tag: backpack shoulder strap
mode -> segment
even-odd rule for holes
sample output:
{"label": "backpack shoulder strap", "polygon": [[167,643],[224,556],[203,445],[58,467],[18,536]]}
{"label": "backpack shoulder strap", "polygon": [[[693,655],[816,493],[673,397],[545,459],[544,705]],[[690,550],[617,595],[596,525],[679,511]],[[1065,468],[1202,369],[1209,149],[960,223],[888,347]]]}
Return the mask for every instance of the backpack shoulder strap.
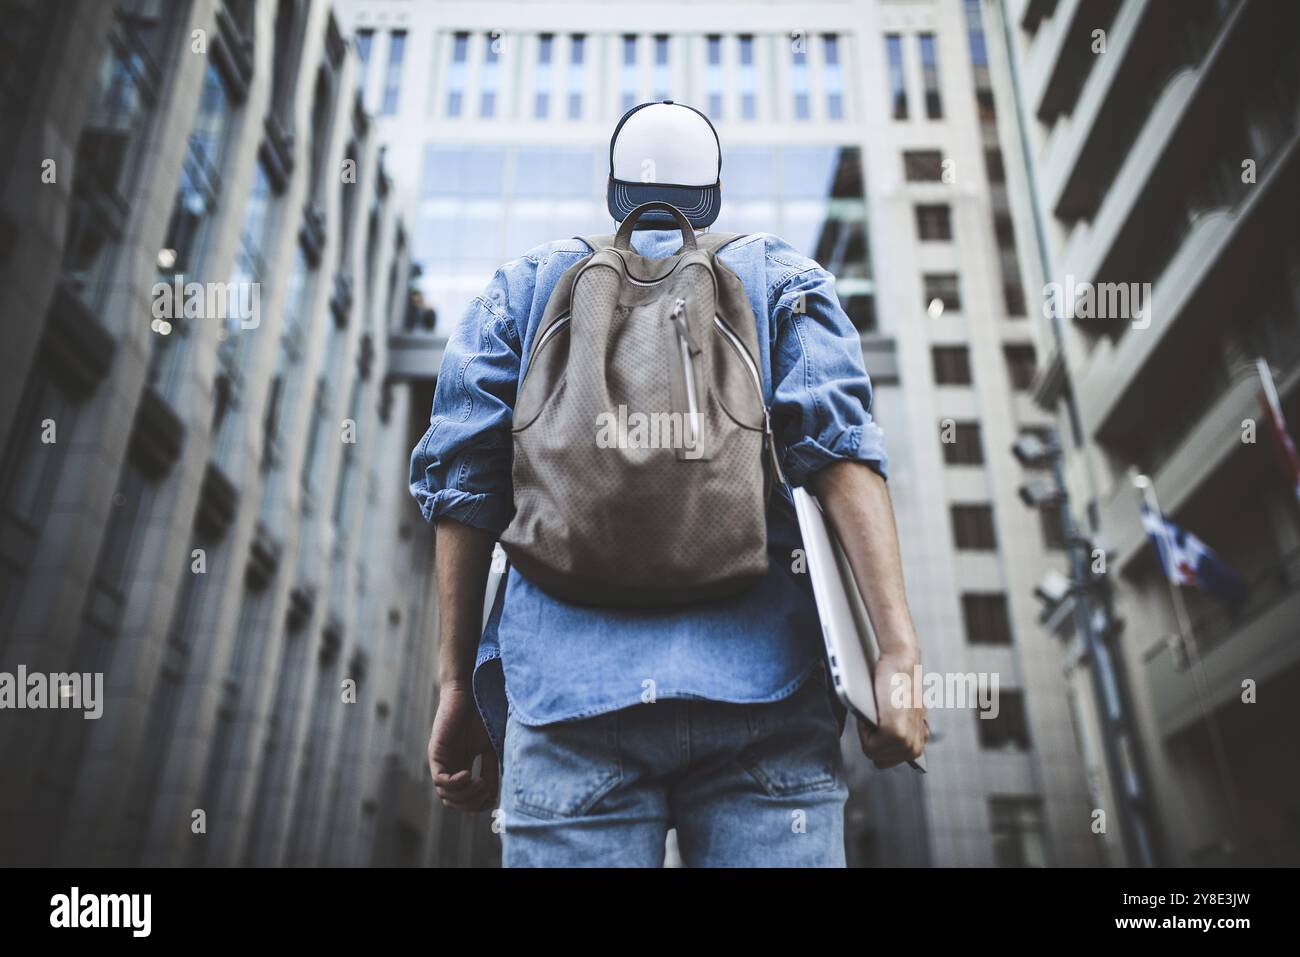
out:
{"label": "backpack shoulder strap", "polygon": [[[716,255],[723,247],[734,241],[743,238],[748,234],[729,232],[708,232],[696,237],[697,248],[704,250]],[[572,237],[585,243],[595,252],[613,245],[615,235],[602,235],[578,236]],[[679,254],[683,251],[685,247],[680,247],[674,255]]]}
{"label": "backpack shoulder strap", "polygon": [[739,239],[744,238],[747,234],[728,232],[709,232],[696,237],[697,247],[716,255],[723,247]]}
{"label": "backpack shoulder strap", "polygon": [[[712,255],[717,255],[723,247],[739,239],[744,238],[747,234],[728,232],[708,232],[696,237],[697,248],[708,252]],[[673,255],[679,255],[686,250],[684,246],[679,248]]]}
{"label": "backpack shoulder strap", "polygon": [[585,243],[592,249],[593,253],[613,245],[615,237],[612,233],[608,235],[588,235],[572,237]]}

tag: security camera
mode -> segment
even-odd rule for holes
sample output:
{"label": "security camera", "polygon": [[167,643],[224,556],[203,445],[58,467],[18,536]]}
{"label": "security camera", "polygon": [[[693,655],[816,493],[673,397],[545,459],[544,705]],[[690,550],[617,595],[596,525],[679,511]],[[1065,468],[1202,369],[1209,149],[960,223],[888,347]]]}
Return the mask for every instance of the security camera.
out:
{"label": "security camera", "polygon": [[1032,433],[1026,433],[1021,435],[1013,445],[1011,449],[1013,455],[1021,465],[1028,468],[1037,467],[1047,463],[1055,452],[1054,447],[1044,442],[1036,435]]}
{"label": "security camera", "polygon": [[1034,589],[1034,596],[1050,609],[1060,605],[1070,593],[1072,585],[1070,580],[1059,571],[1053,569],[1049,571]]}
{"label": "security camera", "polygon": [[1020,486],[1018,490],[1018,494],[1021,500],[1027,507],[1036,508],[1060,503],[1062,492],[1054,483],[1041,478],[1036,478]]}

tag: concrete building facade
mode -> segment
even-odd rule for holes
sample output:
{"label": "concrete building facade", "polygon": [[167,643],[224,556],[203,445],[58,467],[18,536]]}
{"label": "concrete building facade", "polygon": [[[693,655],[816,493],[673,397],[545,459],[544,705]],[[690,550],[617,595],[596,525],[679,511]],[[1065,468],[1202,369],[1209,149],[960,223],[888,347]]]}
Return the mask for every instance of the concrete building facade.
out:
{"label": "concrete building facade", "polygon": [[[1020,246],[1024,272],[1045,290],[1033,305],[1041,358],[1035,397],[1056,415],[1075,521],[1105,554],[1105,574],[1116,612],[1109,648],[1128,691],[1141,741],[1128,768],[1145,780],[1158,859],[1170,864],[1294,864],[1300,857],[1300,785],[1288,732],[1296,724],[1300,657],[1295,624],[1300,613],[1300,506],[1261,404],[1264,360],[1293,433],[1300,416],[1300,246],[1294,221],[1300,150],[1300,67],[1294,54],[1297,8],[1255,0],[1106,0],[995,0],[988,9],[995,90],[1018,107],[1002,115],[1017,228],[1035,241]],[[1233,607],[1191,587],[1172,590],[1142,523],[1138,475],[1146,476],[1165,515],[1205,543],[1246,581],[1250,594]],[[1107,774],[1100,753],[1101,718],[1089,704],[1077,714],[1090,765],[1114,808],[1131,782]],[[1080,306],[1052,309],[1051,289],[1106,287],[1132,294],[1118,310]],[[1063,642],[1073,687],[1087,685],[1093,666],[1060,606],[1048,620]]]}
{"label": "concrete building facade", "polygon": [[409,244],[397,194],[372,121],[355,96],[357,60],[328,4],[301,0],[125,0],[116,4],[71,0],[10,4],[4,23],[0,303],[5,339],[0,378],[0,673],[48,675],[61,700],[73,695],[75,674],[103,675],[98,720],[51,707],[0,712],[0,748],[6,779],[0,801],[0,859],[27,863],[199,865],[468,863],[476,848],[475,827],[437,812],[423,756],[435,702],[431,539],[406,491],[408,391],[389,377],[388,337],[408,309]]}

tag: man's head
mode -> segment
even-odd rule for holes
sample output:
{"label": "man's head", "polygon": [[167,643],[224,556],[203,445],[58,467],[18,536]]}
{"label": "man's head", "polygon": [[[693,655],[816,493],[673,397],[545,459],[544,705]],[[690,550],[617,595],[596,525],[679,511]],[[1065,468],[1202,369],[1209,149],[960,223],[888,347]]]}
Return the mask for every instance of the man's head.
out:
{"label": "man's head", "polygon": [[[614,219],[621,222],[637,205],[654,200],[665,201],[679,208],[697,230],[713,224],[720,210],[720,145],[715,129],[705,115],[694,108],[667,100],[642,104],[624,114],[611,137],[607,206]],[[673,228],[675,224],[667,214],[649,213],[639,219],[635,228]]]}

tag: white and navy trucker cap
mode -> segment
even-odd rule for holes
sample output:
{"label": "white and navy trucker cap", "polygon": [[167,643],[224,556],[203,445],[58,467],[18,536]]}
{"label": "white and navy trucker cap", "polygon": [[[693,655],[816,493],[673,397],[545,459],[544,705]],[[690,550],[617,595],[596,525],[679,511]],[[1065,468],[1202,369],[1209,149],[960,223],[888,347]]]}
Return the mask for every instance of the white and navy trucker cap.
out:
{"label": "white and navy trucker cap", "polygon": [[[718,135],[708,118],[695,108],[669,100],[640,104],[623,115],[614,131],[610,147],[610,170],[607,197],[609,213],[621,223],[636,206],[649,201],[665,201],[678,208],[696,229],[712,225],[720,210],[720,184],[721,156]],[[669,214],[656,211],[641,216],[635,228],[664,228],[676,225]]]}

